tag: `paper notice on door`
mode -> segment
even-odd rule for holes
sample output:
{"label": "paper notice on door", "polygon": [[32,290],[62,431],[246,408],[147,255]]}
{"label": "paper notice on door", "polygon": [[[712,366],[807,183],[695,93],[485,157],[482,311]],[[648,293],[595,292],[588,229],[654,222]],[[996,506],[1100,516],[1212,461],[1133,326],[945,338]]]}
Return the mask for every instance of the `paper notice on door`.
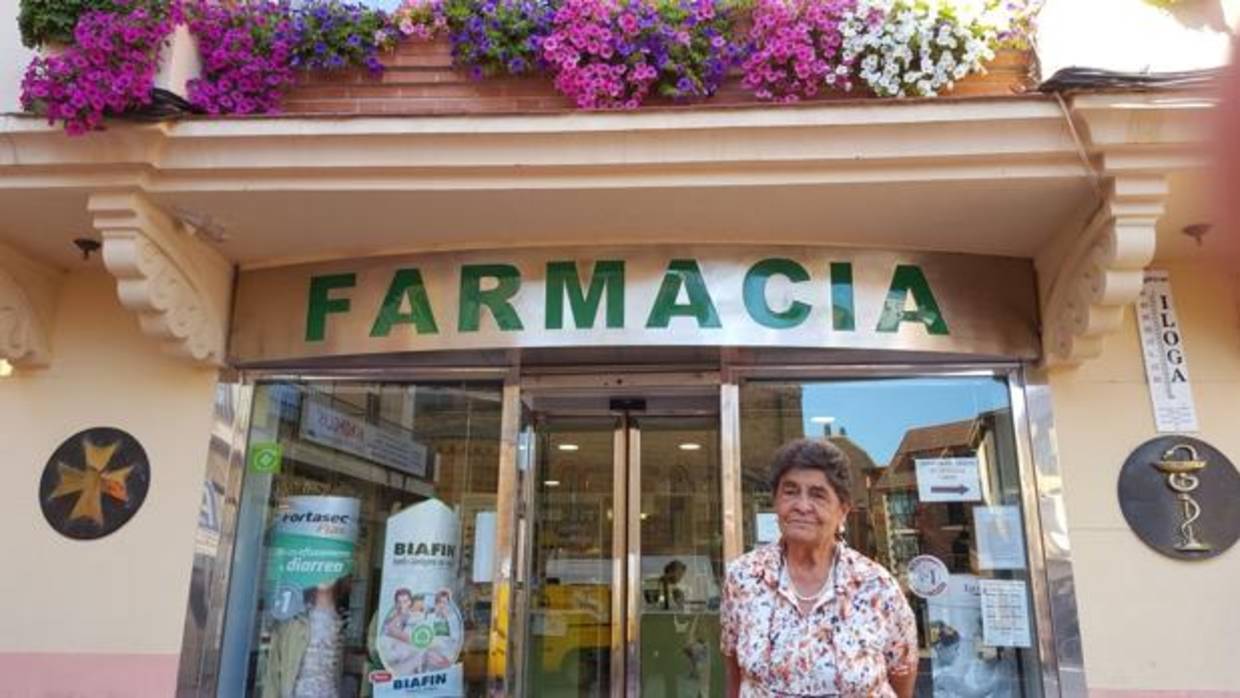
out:
{"label": "paper notice on door", "polygon": [[1031,647],[1031,638],[1026,585],[1023,580],[1004,580],[984,579],[979,581],[983,636],[983,644],[992,647],[1015,647],[1026,648]]}
{"label": "paper notice on door", "polygon": [[929,624],[926,629],[927,641],[930,647],[934,698],[959,698],[963,696],[983,696],[987,698],[1016,698],[1023,695],[1015,653],[998,653],[982,644],[982,624],[979,579],[971,574],[954,574],[949,576],[946,592],[926,600]]}
{"label": "paper notice on door", "polygon": [[774,513],[761,512],[756,514],[756,540],[757,544],[772,543],[778,541],[781,536],[778,524],[778,516]]}
{"label": "paper notice on door", "polygon": [[918,494],[920,502],[946,502],[977,501],[981,499],[978,457],[958,457],[956,458],[923,458],[915,459]]}
{"label": "paper notice on door", "polygon": [[1025,569],[1025,553],[1019,508],[1015,506],[1005,506],[987,507],[978,506],[973,508],[974,522],[976,537],[978,569],[984,570],[999,569]]}

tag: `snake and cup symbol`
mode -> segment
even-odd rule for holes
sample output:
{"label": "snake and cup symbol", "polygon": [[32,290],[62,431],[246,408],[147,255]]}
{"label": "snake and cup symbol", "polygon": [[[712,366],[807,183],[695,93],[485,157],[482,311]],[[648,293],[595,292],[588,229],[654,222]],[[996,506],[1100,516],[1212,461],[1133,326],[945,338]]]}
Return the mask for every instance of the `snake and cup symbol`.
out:
{"label": "snake and cup symbol", "polygon": [[[1174,446],[1165,452],[1160,460],[1152,463],[1154,467],[1167,476],[1167,486],[1176,493],[1176,498],[1180,504],[1182,520],[1179,527],[1180,541],[1174,548],[1183,552],[1202,552],[1211,550],[1212,546],[1198,539],[1194,524],[1200,518],[1202,510],[1200,505],[1191,495],[1200,486],[1199,472],[1209,465],[1207,461],[1200,459],[1196,449],[1191,445],[1182,443]],[[1188,459],[1173,459],[1180,452],[1188,454]]]}

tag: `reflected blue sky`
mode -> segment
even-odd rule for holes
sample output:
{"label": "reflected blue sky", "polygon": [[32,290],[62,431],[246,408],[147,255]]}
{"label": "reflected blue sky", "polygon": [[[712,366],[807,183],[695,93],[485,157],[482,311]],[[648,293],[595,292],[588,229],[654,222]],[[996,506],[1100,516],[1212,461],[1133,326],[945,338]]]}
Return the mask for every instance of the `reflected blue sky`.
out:
{"label": "reflected blue sky", "polygon": [[390,12],[394,11],[396,9],[402,4],[400,0],[361,0],[358,4],[367,7],[384,10]]}
{"label": "reflected blue sky", "polygon": [[840,434],[842,429],[882,467],[888,464],[908,429],[974,418],[981,412],[1007,407],[1009,403],[1007,384],[1002,378],[980,377],[953,378],[877,379],[803,383],[803,413],[805,434],[812,437],[824,435],[824,425],[813,421],[814,417],[835,417],[831,427],[834,434]]}

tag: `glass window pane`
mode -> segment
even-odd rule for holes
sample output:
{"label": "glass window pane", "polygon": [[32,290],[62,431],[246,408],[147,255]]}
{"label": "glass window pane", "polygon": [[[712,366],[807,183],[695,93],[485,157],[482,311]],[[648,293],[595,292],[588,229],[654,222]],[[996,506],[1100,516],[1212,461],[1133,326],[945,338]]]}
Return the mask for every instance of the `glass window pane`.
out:
{"label": "glass window pane", "polygon": [[[745,550],[779,539],[768,479],[771,457],[780,445],[801,437],[828,439],[849,456],[853,507],[846,524],[847,544],[886,567],[898,580],[917,616],[921,656],[916,696],[1041,696],[1040,677],[1024,530],[1017,454],[1008,387],[1004,378],[983,376],[760,382],[747,383],[741,389],[741,436]],[[915,579],[919,594],[910,591],[910,562],[921,557],[911,574],[935,576],[934,570],[946,568],[945,580]]]}
{"label": "glass window pane", "polygon": [[484,695],[491,605],[491,556],[494,549],[494,515],[498,474],[501,403],[499,385],[363,383],[279,383],[256,386],[221,662],[219,695],[325,697],[382,696],[402,681],[429,682],[446,688],[440,695]]}

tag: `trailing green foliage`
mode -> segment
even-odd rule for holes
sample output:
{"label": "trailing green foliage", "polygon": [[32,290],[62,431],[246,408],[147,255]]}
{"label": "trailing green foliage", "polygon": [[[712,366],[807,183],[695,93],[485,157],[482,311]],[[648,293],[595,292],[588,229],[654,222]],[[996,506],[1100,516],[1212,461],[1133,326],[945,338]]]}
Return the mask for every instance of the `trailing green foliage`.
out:
{"label": "trailing green foliage", "polygon": [[74,28],[80,15],[92,10],[111,11],[116,10],[116,3],[112,0],[20,0],[20,6],[18,20],[22,41],[25,46],[33,48],[49,43],[72,44]]}

